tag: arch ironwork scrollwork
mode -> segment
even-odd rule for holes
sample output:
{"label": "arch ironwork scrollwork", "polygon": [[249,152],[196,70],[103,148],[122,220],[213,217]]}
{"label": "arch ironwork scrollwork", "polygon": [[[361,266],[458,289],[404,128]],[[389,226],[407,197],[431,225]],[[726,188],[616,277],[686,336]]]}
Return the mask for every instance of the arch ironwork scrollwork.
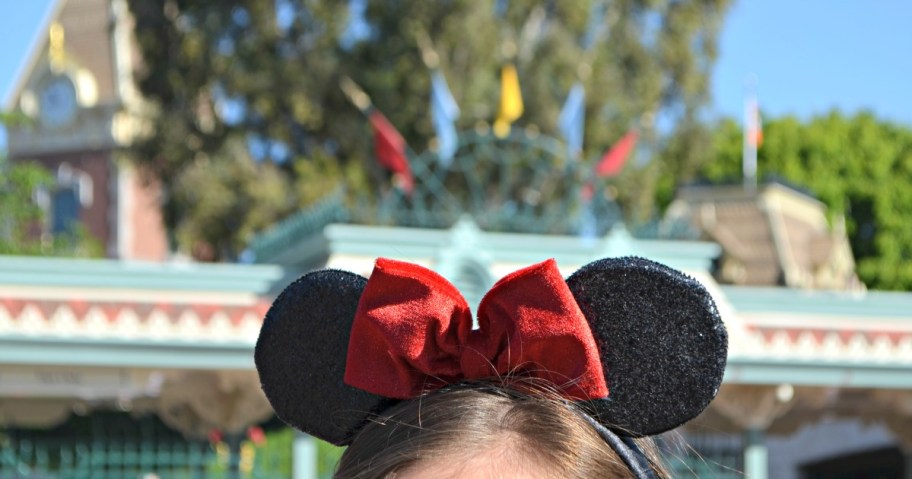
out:
{"label": "arch ironwork scrollwork", "polygon": [[410,195],[398,189],[391,189],[383,193],[375,210],[362,208],[354,215],[357,222],[433,228],[449,228],[461,217],[469,215],[482,230],[547,234],[581,234],[604,235],[621,217],[613,198],[605,194],[604,184],[590,176],[591,166],[568,158],[565,145],[554,138],[525,130],[514,129],[506,138],[498,138],[485,128],[461,132],[459,146],[453,159],[446,165],[433,150],[410,157],[410,164],[416,180],[414,190]]}

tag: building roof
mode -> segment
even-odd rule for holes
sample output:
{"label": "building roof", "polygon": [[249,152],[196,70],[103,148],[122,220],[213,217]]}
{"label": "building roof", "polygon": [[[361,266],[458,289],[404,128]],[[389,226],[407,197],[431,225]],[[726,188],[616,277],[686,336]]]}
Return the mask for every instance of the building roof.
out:
{"label": "building roof", "polygon": [[868,387],[912,389],[912,294],[895,292],[847,291],[814,291],[780,287],[774,288],[722,286],[720,290],[741,321],[745,334],[732,343],[726,380],[730,382],[756,384],[789,384],[821,386]]}
{"label": "building roof", "polygon": [[782,285],[801,288],[823,288],[856,289],[863,287],[854,272],[854,262],[841,218],[837,218],[831,228],[825,205],[805,192],[777,182],[759,185],[755,191],[739,185],[690,186],[681,188],[674,203],[668,209],[668,219],[672,221],[688,221],[701,231],[704,238],[718,242],[724,250],[717,275],[722,281],[751,286],[769,285]]}
{"label": "building roof", "polygon": [[72,288],[105,292],[128,291],[134,290],[172,292],[180,296],[182,292],[194,292],[247,293],[264,296],[284,274],[282,267],[271,265],[220,264],[183,262],[154,262],[22,256],[0,256],[0,287],[39,290],[45,288],[64,290]]}

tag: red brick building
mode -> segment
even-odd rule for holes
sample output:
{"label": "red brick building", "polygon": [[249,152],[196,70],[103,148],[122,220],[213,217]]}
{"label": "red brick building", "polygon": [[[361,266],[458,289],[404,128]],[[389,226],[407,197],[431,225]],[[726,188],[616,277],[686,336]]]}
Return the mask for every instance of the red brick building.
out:
{"label": "red brick building", "polygon": [[56,185],[42,201],[49,212],[45,230],[51,232],[65,230],[76,222],[84,224],[88,231],[103,244],[107,257],[123,259],[162,260],[168,256],[169,249],[160,213],[157,186],[129,164],[120,149],[137,133],[143,104],[134,87],[134,70],[137,65],[137,52],[132,39],[132,24],[125,2],[104,0],[69,0],[57,2],[47,24],[41,28],[49,34],[35,44],[3,109],[20,111],[33,120],[29,125],[11,128],[8,137],[10,159],[14,162],[33,161],[46,166],[56,177]]}

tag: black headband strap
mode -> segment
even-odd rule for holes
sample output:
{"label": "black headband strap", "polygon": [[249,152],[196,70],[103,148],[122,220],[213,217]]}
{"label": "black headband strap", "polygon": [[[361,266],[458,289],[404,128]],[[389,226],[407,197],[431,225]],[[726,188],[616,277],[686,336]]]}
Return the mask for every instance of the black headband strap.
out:
{"label": "black headband strap", "polygon": [[581,416],[591,425],[593,426],[602,439],[612,447],[625,463],[637,479],[657,479],[655,475],[648,459],[632,438],[625,436],[619,436],[584,412],[581,412]]}

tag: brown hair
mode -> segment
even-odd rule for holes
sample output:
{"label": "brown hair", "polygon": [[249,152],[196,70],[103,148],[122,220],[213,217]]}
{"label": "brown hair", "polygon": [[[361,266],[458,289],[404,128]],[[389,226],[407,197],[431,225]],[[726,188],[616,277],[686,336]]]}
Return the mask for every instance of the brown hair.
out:
{"label": "brown hair", "polygon": [[[538,477],[618,478],[626,479],[634,477],[622,460],[582,416],[583,412],[568,404],[553,392],[537,387],[535,391],[485,383],[474,383],[453,386],[399,403],[364,426],[341,457],[335,479],[368,479],[391,478],[411,467],[425,465],[432,460],[457,457],[466,460],[486,454],[497,454],[497,460],[506,462],[509,468],[536,473]],[[650,439],[640,439],[638,444],[653,465],[657,478],[669,477],[660,464],[657,451]]]}

